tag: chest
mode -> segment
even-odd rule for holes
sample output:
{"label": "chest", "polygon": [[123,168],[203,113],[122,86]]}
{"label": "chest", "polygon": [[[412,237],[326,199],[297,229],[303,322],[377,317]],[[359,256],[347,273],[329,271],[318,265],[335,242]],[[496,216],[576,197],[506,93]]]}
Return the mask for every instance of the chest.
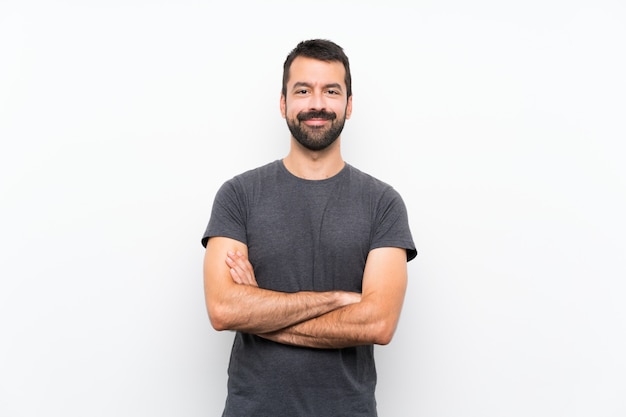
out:
{"label": "chest", "polygon": [[314,188],[291,190],[278,190],[259,196],[248,207],[246,228],[250,259],[255,268],[257,280],[268,288],[291,290],[359,289],[366,260],[371,243],[374,220],[374,208],[368,197],[352,190],[348,191],[339,187]]}

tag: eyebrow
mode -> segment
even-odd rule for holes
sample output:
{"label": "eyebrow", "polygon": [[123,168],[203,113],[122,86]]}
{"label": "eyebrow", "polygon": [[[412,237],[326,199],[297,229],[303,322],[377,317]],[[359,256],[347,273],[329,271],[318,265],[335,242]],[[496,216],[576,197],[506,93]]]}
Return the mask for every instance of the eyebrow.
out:
{"label": "eyebrow", "polygon": [[[343,92],[343,90],[341,84],[337,83],[332,83],[322,86],[326,89],[331,88],[337,89]],[[312,88],[312,85],[308,83],[304,82],[296,82],[292,88],[293,89],[300,87],[303,87]]]}

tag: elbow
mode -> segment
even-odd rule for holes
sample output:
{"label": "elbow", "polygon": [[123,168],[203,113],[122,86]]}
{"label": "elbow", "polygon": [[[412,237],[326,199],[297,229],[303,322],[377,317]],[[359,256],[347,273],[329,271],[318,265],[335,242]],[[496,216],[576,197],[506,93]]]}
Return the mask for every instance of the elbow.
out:
{"label": "elbow", "polygon": [[222,322],[210,317],[210,322],[214,330],[219,331],[221,331],[228,330],[228,326],[227,326]]}
{"label": "elbow", "polygon": [[387,345],[391,342],[393,337],[393,333],[380,333],[382,334],[377,335],[374,341],[374,344],[381,345]]}
{"label": "elbow", "polygon": [[229,322],[227,316],[225,309],[217,303],[212,303],[207,306],[208,314],[211,325],[215,331],[219,331],[230,330]]}
{"label": "elbow", "polygon": [[379,345],[388,345],[392,340],[395,333],[396,327],[396,323],[383,320],[377,324],[373,336],[373,343]]}

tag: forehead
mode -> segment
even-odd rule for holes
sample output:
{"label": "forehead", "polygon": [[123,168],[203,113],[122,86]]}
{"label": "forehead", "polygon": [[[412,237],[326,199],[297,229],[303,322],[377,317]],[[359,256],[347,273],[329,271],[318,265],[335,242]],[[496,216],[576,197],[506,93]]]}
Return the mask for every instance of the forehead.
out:
{"label": "forehead", "polygon": [[342,63],[338,61],[323,61],[307,57],[299,56],[292,63],[289,70],[289,74],[288,85],[294,85],[296,82],[313,84],[325,84],[338,83],[345,88],[345,69]]}

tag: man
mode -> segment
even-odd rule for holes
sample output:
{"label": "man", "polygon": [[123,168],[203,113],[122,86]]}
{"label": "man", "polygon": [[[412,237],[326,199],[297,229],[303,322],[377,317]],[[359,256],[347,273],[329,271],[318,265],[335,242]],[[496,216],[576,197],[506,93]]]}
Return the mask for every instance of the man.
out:
{"label": "man", "polygon": [[290,150],[285,158],[246,172],[226,182],[217,193],[202,244],[206,246],[204,269],[206,305],[214,329],[236,331],[229,367],[228,395],[223,416],[288,417],[376,416],[375,386],[376,380],[373,345],[390,343],[398,322],[407,284],[407,262],[416,256],[405,206],[399,194],[391,187],[344,162],[340,148],[340,134],[352,111],[351,73],[348,60],[341,47],[327,40],[310,40],[299,43],[285,60],[280,109],[291,133]]}

